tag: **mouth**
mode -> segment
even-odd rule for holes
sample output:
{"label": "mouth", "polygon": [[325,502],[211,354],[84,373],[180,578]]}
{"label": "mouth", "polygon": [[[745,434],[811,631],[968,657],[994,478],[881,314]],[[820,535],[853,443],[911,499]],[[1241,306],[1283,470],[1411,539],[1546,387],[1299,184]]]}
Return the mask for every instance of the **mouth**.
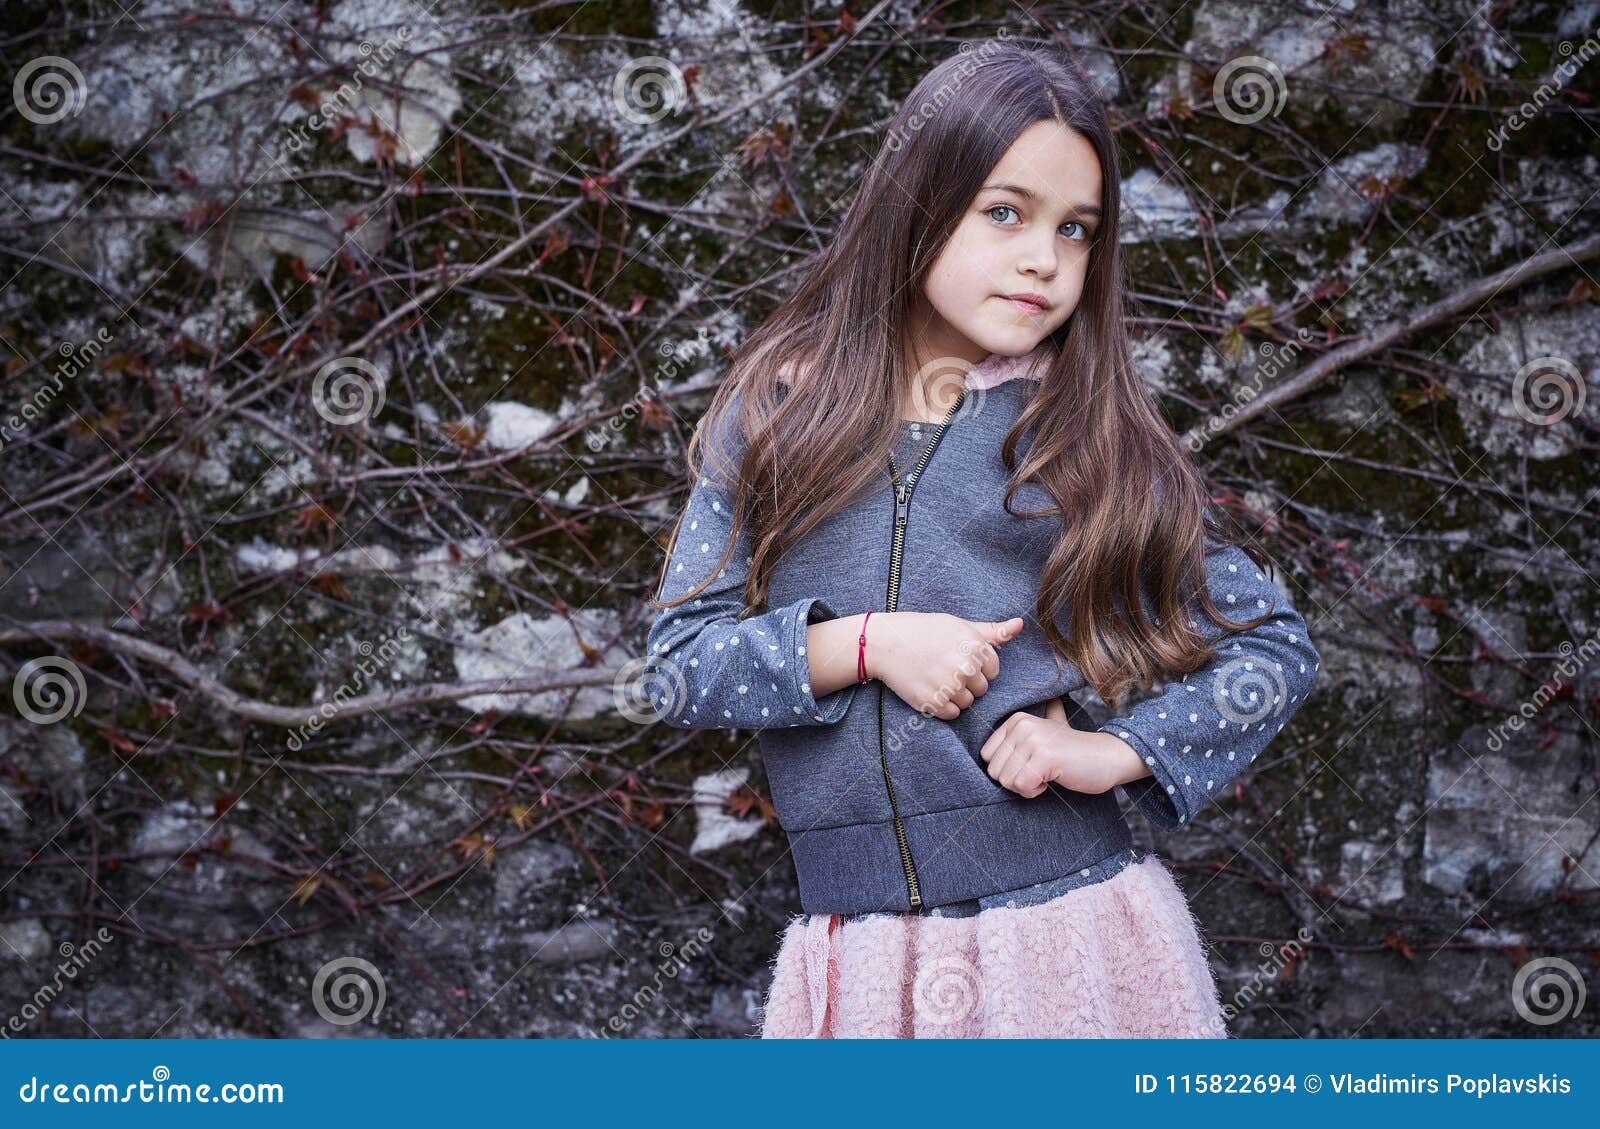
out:
{"label": "mouth", "polygon": [[1048,301],[1042,296],[1032,292],[1001,296],[1004,300],[1018,309],[1028,313],[1037,315],[1047,312],[1050,308]]}

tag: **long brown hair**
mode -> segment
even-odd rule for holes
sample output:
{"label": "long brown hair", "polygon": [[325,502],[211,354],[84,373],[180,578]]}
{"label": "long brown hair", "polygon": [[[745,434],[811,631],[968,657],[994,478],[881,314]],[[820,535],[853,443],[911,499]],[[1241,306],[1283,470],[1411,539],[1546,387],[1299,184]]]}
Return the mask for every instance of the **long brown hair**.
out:
{"label": "long brown hair", "polygon": [[[718,470],[719,480],[735,482],[734,532],[711,576],[725,567],[742,521],[750,528],[746,611],[765,604],[770,571],[785,549],[860,494],[884,486],[898,408],[910,387],[902,340],[925,277],[990,172],[1024,128],[1054,119],[1092,143],[1102,171],[1102,222],[1092,240],[1080,304],[1052,337],[1056,355],[1002,445],[1002,457],[1011,477],[1003,502],[1009,513],[1017,487],[1031,478],[1050,494],[1063,521],[1037,590],[1036,620],[1057,653],[1077,666],[1102,699],[1116,709],[1128,692],[1199,668],[1214,654],[1190,618],[1196,608],[1228,630],[1254,625],[1226,619],[1203,584],[1206,542],[1233,543],[1208,514],[1205,482],[1159,412],[1133,365],[1125,326],[1117,150],[1105,107],[1084,78],[1048,52],[990,39],[935,66],[904,101],[831,243],[817,253],[797,290],[741,345],[686,453],[694,478],[702,473],[711,435],[731,426],[744,441],[742,465]],[[1019,468],[1015,448],[1030,425],[1034,436]],[[674,607],[703,589],[704,583],[679,599],[654,606]]]}

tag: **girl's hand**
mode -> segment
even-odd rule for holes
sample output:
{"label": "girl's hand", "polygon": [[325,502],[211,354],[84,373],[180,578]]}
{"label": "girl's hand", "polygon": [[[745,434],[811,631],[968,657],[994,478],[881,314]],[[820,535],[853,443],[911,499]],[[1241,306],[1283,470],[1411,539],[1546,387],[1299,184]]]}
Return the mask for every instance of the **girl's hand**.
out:
{"label": "girl's hand", "polygon": [[868,622],[867,663],[869,677],[879,679],[909,706],[925,714],[952,721],[988,689],[990,680],[998,676],[1000,667],[997,646],[1016,637],[1024,624],[1021,616],[997,623],[970,620],[944,613],[893,612],[874,617]]}
{"label": "girl's hand", "polygon": [[1022,710],[1012,714],[993,731],[980,750],[991,777],[1004,787],[1028,799],[1041,795],[1052,781],[1080,793],[1098,794],[1147,774],[1148,770],[1132,747],[1113,734],[1075,729],[1069,724],[1062,700],[1058,696],[1048,701],[1043,719]]}

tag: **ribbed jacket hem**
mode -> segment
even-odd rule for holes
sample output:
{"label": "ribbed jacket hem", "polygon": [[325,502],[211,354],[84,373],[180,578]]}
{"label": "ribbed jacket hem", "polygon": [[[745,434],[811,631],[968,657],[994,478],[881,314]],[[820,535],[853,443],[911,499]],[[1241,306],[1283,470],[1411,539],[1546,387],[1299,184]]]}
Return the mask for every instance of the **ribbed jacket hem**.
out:
{"label": "ribbed jacket hem", "polygon": [[[1042,796],[906,816],[902,820],[924,910],[1048,881],[1088,867],[1132,845],[1132,835],[1110,792],[1102,805],[1070,805],[1048,790]],[[910,888],[892,820],[787,832],[799,882],[802,909],[806,914],[911,912]]]}

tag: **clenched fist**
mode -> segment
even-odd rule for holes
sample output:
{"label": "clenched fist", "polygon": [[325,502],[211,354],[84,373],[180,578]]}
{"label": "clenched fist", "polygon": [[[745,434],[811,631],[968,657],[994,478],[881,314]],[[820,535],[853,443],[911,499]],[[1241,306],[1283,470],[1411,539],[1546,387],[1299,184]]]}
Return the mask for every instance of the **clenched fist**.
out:
{"label": "clenched fist", "polygon": [[868,676],[880,680],[908,705],[926,715],[952,721],[988,689],[990,681],[998,676],[1001,667],[997,647],[1016,637],[1025,622],[1018,616],[1002,622],[974,621],[944,613],[895,612],[872,617],[868,624],[867,662]]}

